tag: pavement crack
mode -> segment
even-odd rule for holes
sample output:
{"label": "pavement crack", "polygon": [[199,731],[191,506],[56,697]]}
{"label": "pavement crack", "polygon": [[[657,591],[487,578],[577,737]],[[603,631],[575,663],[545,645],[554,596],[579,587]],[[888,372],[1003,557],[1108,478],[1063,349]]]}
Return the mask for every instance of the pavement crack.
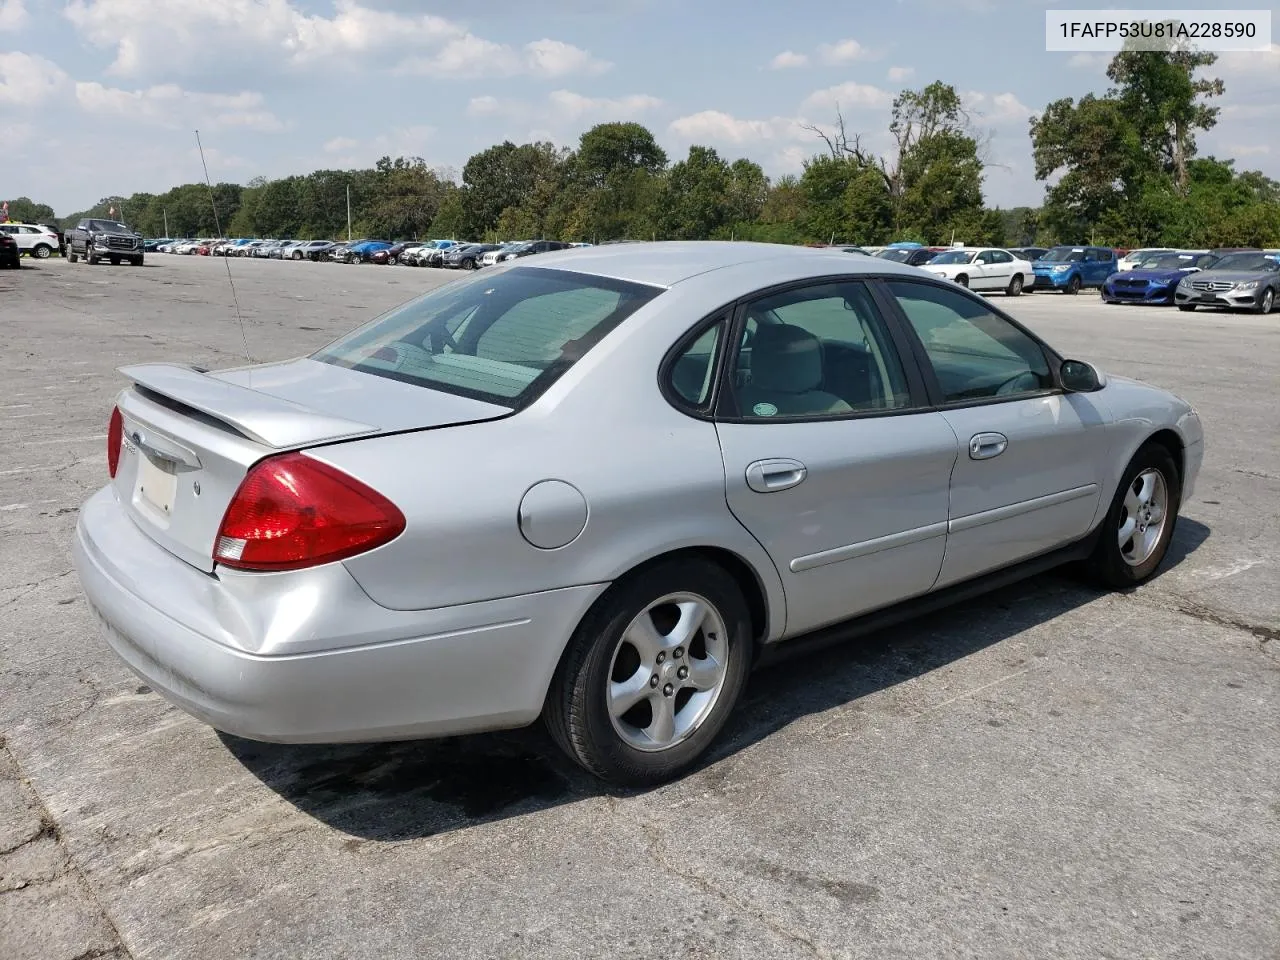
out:
{"label": "pavement crack", "polygon": [[22,584],[16,588],[21,592],[0,605],[0,609],[5,609],[17,603],[44,585],[64,578],[72,574],[75,569],[69,569],[60,573]]}
{"label": "pavement crack", "polygon": [[812,955],[820,960],[833,960],[834,956],[826,947],[804,932],[788,926],[773,916],[726,890],[701,873],[683,867],[666,856],[660,848],[658,839],[646,833],[645,840],[647,851],[651,859],[666,872],[683,880],[700,890],[720,900],[738,912],[752,916],[782,938],[806,948]]}
{"label": "pavement crack", "polygon": [[1260,649],[1266,652],[1265,647],[1273,641],[1280,641],[1280,629],[1260,624],[1253,623],[1198,602],[1175,596],[1172,598],[1176,609],[1183,614],[1206,623],[1242,630],[1251,634],[1260,641]]}

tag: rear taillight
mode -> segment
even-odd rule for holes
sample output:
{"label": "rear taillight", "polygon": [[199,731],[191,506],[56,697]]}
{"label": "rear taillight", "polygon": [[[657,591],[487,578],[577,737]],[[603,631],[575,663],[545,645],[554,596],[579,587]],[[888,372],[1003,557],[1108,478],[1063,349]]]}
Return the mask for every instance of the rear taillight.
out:
{"label": "rear taillight", "polygon": [[226,566],[246,570],[268,571],[297,569],[343,559],[387,543],[404,531],[406,518],[394,504],[358,480],[326,464],[297,452],[263,460],[252,468],[241,483],[224,516],[215,545],[214,560]]}
{"label": "rear taillight", "polygon": [[107,438],[107,461],[109,477],[114,479],[117,472],[121,449],[123,432],[122,414],[117,406],[112,411],[109,422]]}

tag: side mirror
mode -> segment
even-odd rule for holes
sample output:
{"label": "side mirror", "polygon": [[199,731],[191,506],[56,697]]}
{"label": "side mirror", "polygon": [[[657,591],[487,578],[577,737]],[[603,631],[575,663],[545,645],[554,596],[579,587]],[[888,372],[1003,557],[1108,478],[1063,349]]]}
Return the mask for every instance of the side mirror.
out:
{"label": "side mirror", "polygon": [[1067,392],[1093,392],[1101,389],[1104,384],[1103,376],[1089,363],[1076,360],[1065,360],[1060,369],[1060,377],[1062,385]]}

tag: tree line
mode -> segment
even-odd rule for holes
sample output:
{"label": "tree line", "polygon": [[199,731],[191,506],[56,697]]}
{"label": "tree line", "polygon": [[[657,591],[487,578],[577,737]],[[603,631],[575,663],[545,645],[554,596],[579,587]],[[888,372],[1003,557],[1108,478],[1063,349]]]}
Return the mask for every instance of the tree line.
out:
{"label": "tree line", "polygon": [[[1128,51],[1117,54],[1106,71],[1112,86],[1104,93],[1055,101],[1028,124],[1037,178],[1047,183],[1043,205],[1002,210],[988,208],[982,189],[990,145],[954,87],[940,81],[897,95],[890,116],[891,149],[882,155],[867,147],[865,134],[849,130],[838,110],[833,128],[812,127],[815,149],[800,175],[771,179],[749,158],[728,159],[711,147],[696,145],[673,163],[648,129],[635,122],[603,123],[585,131],[573,150],[545,142],[497,144],[471,157],[459,174],[431,167],[419,157],[383,157],[371,169],[333,170],[239,184],[186,183],[163,193],[108,198],[61,221],[69,225],[84,216],[105,216],[111,208],[146,236],[254,236],[286,238],[346,238],[349,206],[353,234],[384,239],[465,238],[480,240],[543,237],[593,242],[611,239],[745,239],[789,243],[882,243],[907,239],[929,244],[1103,243],[1119,246],[1280,245],[1280,184],[1256,171],[1237,172],[1232,161],[1198,155],[1196,135],[1216,125],[1224,83],[1201,75],[1217,61],[1212,53]],[[52,219],[53,210],[22,197],[9,203],[12,219]]]}

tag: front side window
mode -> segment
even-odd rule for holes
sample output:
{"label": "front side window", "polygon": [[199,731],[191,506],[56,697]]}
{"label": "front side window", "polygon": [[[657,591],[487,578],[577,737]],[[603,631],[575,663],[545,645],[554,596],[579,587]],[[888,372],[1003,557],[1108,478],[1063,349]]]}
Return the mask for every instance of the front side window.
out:
{"label": "front side window", "polygon": [[495,276],[480,275],[450,283],[397,308],[313,354],[312,359],[517,409],[532,402],[595,344],[637,310],[662,293],[662,288],[564,271],[523,268]]}
{"label": "front side window", "polygon": [[736,346],[732,393],[733,405],[739,417],[762,422],[781,417],[821,418],[906,408],[910,405],[909,389],[901,359],[865,284],[858,282],[835,282],[786,291],[751,303],[746,309],[746,320]]}
{"label": "front side window", "polygon": [[990,311],[983,302],[952,290],[930,284],[893,280],[886,283],[922,342],[940,385],[945,402],[952,403],[1031,394],[1052,388],[1053,381],[1044,352],[1037,342],[1010,322]]}

